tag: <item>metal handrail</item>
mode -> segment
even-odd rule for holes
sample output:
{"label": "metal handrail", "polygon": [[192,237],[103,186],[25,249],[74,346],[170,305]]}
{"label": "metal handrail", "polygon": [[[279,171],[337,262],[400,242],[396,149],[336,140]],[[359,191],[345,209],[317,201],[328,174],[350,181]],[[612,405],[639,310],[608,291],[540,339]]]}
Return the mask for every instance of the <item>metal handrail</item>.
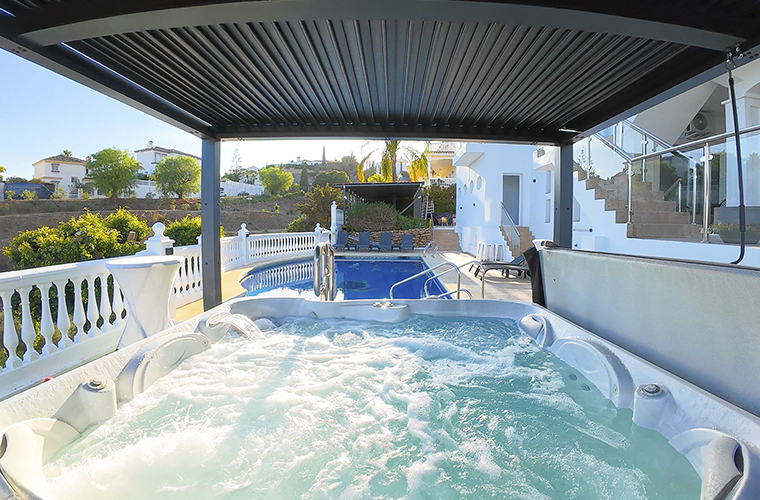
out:
{"label": "metal handrail", "polygon": [[502,201],[501,205],[502,215],[506,215],[509,226],[509,235],[508,242],[509,246],[513,246],[515,240],[519,251],[520,239],[520,234],[509,213],[506,209]]}
{"label": "metal handrail", "polygon": [[[481,261],[474,259],[455,267],[460,270],[464,267],[470,265],[478,265],[479,269],[485,274],[485,267]],[[427,279],[423,287],[426,297],[428,294],[427,286],[429,282],[454,270],[455,269],[449,269],[431,277]],[[484,299],[484,288],[485,282],[481,280],[481,299]]]}
{"label": "metal handrail", "polygon": [[423,248],[422,253],[423,257],[427,256],[427,251],[431,246],[435,247],[433,249],[433,254],[430,256],[435,256],[438,250],[438,243],[435,241],[431,241]]}
{"label": "metal handrail", "polygon": [[394,288],[401,284],[405,283],[433,271],[438,268],[446,265],[454,267],[458,271],[457,280],[457,291],[461,290],[461,273],[456,265],[450,262],[446,261],[431,268],[427,269],[405,279],[398,282],[391,286],[389,293],[391,299],[393,299],[393,292]]}
{"label": "metal handrail", "polygon": [[625,160],[628,161],[632,161],[633,158],[626,152],[621,148],[609,140],[599,133],[593,134],[593,137],[599,140],[604,144],[611,149]]}
{"label": "metal handrail", "polygon": [[[699,139],[670,148],[655,152],[642,155],[632,158],[632,161],[639,161],[657,157],[666,154],[674,152],[680,152],[679,150],[689,149],[689,148],[715,142],[724,139],[731,138],[734,136],[734,132],[727,132]],[[755,125],[739,130],[739,135],[760,131],[760,125]]]}
{"label": "metal handrail", "polygon": [[[456,290],[452,290],[445,293],[437,295],[430,295],[425,297],[425,299],[438,299],[443,298],[452,294],[456,293]],[[471,299],[473,299],[473,295],[468,289],[464,288],[463,287],[460,291],[465,293]]]}
{"label": "metal handrail", "polygon": [[666,148],[671,148],[674,146],[668,143],[664,140],[655,135],[632,122],[626,119],[622,121],[623,123],[642,135],[651,138],[662,146]]}
{"label": "metal handrail", "polygon": [[315,295],[324,301],[333,301],[335,297],[335,255],[334,250],[329,243],[323,242],[315,245],[314,255],[313,288]]}

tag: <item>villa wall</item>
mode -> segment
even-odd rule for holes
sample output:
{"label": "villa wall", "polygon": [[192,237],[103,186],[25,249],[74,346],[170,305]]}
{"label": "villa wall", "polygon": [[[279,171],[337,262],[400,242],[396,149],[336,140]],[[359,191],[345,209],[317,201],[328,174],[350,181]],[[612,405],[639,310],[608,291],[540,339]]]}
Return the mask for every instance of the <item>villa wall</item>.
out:
{"label": "villa wall", "polygon": [[504,174],[515,174],[520,176],[520,189],[519,220],[514,221],[517,226],[528,226],[536,238],[552,238],[552,221],[546,221],[546,199],[551,201],[553,194],[553,171],[535,170],[533,156],[536,146],[520,145],[486,144],[468,144],[466,150],[483,154],[467,166],[457,166],[457,230],[462,250],[472,254],[476,254],[478,242],[503,242],[504,238],[500,230],[501,220],[501,208]]}

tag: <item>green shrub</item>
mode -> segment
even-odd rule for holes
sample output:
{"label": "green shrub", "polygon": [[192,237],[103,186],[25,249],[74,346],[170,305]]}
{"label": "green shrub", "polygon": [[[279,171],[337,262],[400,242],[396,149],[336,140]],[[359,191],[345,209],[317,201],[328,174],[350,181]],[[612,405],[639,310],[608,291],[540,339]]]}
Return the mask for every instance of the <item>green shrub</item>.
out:
{"label": "green shrub", "polygon": [[356,203],[347,213],[347,224],[351,230],[358,231],[385,231],[393,229],[395,227],[398,216],[396,209],[389,205],[381,202],[375,202],[373,203]]}
{"label": "green shrub", "polygon": [[50,199],[60,200],[67,199],[68,197],[68,193],[63,189],[64,188],[56,187],[54,193],[51,194]]}
{"label": "green shrub", "polygon": [[404,230],[408,230],[427,227],[424,220],[414,217],[409,217],[399,214],[396,220],[395,229]]}
{"label": "green shrub", "polygon": [[5,199],[11,201],[15,195],[15,192],[11,190],[6,190],[5,193]]}
{"label": "green shrub", "polygon": [[[89,212],[61,223],[55,228],[44,226],[36,230],[22,232],[12,240],[11,244],[3,249],[3,254],[12,260],[16,269],[23,269],[121,256],[131,255],[145,247],[138,242],[148,233],[147,224],[122,209],[104,218]],[[135,242],[126,243],[130,231],[135,231],[137,237]]]}
{"label": "green shrub", "polygon": [[324,187],[316,187],[307,194],[308,202],[296,204],[296,208],[302,215],[288,226],[288,231],[293,232],[297,232],[312,231],[318,222],[322,227],[326,228],[330,227],[331,205],[333,201],[340,203],[342,202],[342,190],[328,186]]}
{"label": "green shrub", "polygon": [[181,205],[180,203],[180,210],[186,211],[190,210],[190,204],[186,203],[182,203]]}
{"label": "green shrub", "polygon": [[34,192],[29,190],[25,190],[20,194],[20,198],[24,200],[34,200],[38,198],[37,194]]}
{"label": "green shrub", "polygon": [[435,213],[456,213],[456,185],[453,185],[445,187],[440,187],[432,184],[429,188],[426,188],[428,194],[433,201],[435,206]]}
{"label": "green shrub", "polygon": [[[166,225],[165,235],[174,240],[174,247],[195,245],[198,243],[197,239],[201,234],[201,216],[192,217],[187,214],[184,218],[171,222]],[[225,236],[223,227],[220,227],[220,238]]]}
{"label": "green shrub", "polygon": [[287,232],[305,232],[312,231],[315,225],[311,224],[306,215],[301,215],[289,223],[287,227]]}

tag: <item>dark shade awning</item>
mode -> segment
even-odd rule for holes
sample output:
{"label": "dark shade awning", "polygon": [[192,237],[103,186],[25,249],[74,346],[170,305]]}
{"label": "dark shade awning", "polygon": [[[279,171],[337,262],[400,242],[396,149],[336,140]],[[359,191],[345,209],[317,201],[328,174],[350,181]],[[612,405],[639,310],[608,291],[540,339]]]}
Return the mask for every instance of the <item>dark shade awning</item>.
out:
{"label": "dark shade awning", "polygon": [[268,0],[228,2],[215,0],[0,0],[0,46],[198,135],[213,138],[332,137],[460,139],[561,143],[616,117],[654,103],[719,74],[727,48],[740,43],[744,50],[753,49],[760,35],[760,2],[711,0],[657,2],[648,0],[606,2],[541,0],[529,2],[437,0]]}
{"label": "dark shade awning", "polygon": [[412,199],[418,194],[424,183],[416,182],[397,182],[395,183],[363,183],[337,184],[333,186],[344,190],[368,202],[375,202],[379,201],[393,204],[393,200],[397,200]]}

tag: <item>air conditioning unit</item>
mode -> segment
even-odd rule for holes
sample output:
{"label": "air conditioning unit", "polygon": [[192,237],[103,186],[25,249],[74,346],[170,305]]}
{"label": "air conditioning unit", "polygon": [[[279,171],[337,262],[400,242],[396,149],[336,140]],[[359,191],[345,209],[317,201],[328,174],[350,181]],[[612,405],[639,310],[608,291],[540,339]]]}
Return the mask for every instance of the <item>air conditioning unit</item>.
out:
{"label": "air conditioning unit", "polygon": [[695,139],[708,136],[714,134],[708,119],[705,113],[699,112],[695,116],[686,128],[683,136],[688,139]]}

